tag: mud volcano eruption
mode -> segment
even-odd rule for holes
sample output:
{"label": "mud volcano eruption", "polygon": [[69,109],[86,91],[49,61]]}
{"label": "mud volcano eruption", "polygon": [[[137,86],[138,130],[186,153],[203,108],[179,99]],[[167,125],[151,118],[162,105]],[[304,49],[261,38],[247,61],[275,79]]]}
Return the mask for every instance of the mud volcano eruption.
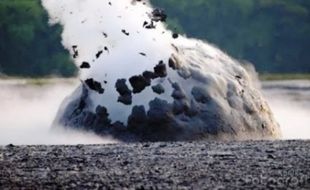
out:
{"label": "mud volcano eruption", "polygon": [[254,88],[254,83],[242,65],[215,47],[205,42],[194,39],[189,39],[172,31],[167,30],[165,26],[167,15],[162,9],[154,8],[147,1],[119,0],[115,1],[101,0],[43,0],[42,3],[49,13],[51,24],[60,23],[64,28],[62,39],[63,46],[71,52],[77,66],[81,68],[80,74],[81,84],[75,92],[64,101],[55,120],[55,125],[66,127],[90,130],[102,135],[108,135],[124,141],[162,141],[212,139],[271,139],[276,138],[280,135],[279,127],[274,119],[270,109],[258,90]]}

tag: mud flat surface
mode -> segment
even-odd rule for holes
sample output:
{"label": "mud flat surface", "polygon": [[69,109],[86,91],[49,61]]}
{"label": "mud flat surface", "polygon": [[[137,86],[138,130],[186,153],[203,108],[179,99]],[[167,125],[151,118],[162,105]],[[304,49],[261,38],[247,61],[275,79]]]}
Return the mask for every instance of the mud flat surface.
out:
{"label": "mud flat surface", "polygon": [[54,146],[15,146],[11,145],[0,147],[0,189],[92,189],[96,188],[103,189],[264,189],[268,188],[275,189],[310,189],[310,141],[266,141],[258,142],[227,142],[223,143],[211,142],[195,142],[124,144],[102,145]]}

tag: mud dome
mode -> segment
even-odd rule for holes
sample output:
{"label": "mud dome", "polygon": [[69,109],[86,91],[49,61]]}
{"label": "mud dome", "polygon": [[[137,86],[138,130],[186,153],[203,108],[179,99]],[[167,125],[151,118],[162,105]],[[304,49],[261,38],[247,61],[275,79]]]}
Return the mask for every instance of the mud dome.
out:
{"label": "mud dome", "polygon": [[51,23],[60,23],[65,27],[62,36],[64,46],[70,51],[75,62],[81,69],[81,85],[75,92],[64,101],[55,120],[55,125],[90,130],[103,135],[111,135],[116,138],[125,141],[157,141],[211,139],[271,139],[279,137],[280,131],[266,102],[255,88],[252,79],[239,63],[208,43],[178,35],[175,31],[168,31],[165,27],[164,23],[167,17],[163,10],[152,8],[148,2],[142,1],[120,0],[116,1],[98,0],[43,0],[43,5],[49,12]]}

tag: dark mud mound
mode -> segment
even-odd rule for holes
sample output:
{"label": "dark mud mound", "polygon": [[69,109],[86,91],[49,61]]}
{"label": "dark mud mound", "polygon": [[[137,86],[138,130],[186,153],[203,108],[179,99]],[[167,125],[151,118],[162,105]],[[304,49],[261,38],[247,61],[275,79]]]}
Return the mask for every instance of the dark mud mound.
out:
{"label": "dark mud mound", "polygon": [[[91,93],[97,93],[83,84],[64,103],[54,124],[61,126],[95,131],[99,135],[110,135],[122,141],[176,141],[181,140],[220,139],[274,139],[280,135],[278,124],[274,121],[273,116],[267,104],[260,94],[252,85],[251,80],[241,66],[235,65],[238,70],[233,72],[214,75],[207,70],[209,62],[196,62],[200,69],[193,66],[194,62],[191,55],[191,50],[183,50],[181,54],[175,54],[168,60],[169,64],[161,62],[155,66],[153,71],[144,71],[139,75],[121,79],[116,79],[114,89],[116,97],[97,103],[91,97]],[[109,111],[117,104],[122,104],[125,110],[131,109],[125,120],[114,120]],[[144,93],[149,98],[146,105],[137,104],[135,97]],[[203,54],[195,54],[206,59],[202,61],[215,61],[211,58]],[[119,109],[119,115],[124,111]],[[161,82],[158,77],[167,83]]]}

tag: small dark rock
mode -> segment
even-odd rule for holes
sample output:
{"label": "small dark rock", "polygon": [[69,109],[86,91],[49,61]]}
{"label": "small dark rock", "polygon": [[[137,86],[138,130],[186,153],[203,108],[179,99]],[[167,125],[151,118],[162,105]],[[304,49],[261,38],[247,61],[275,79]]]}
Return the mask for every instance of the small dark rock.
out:
{"label": "small dark rock", "polygon": [[115,85],[115,87],[117,91],[121,96],[131,94],[131,91],[128,87],[126,83],[126,79],[118,79]]}
{"label": "small dark rock", "polygon": [[154,67],[154,72],[156,75],[157,76],[163,78],[167,76],[167,72],[166,65],[162,62],[164,61],[160,61],[159,64]]}
{"label": "small dark rock", "polygon": [[85,82],[90,89],[96,91],[100,94],[103,94],[104,93],[104,89],[102,88],[101,83],[98,82],[92,79],[88,79],[86,80],[85,81]]}
{"label": "small dark rock", "polygon": [[148,22],[146,21],[144,21],[143,26],[144,28],[147,24],[148,26]]}
{"label": "small dark rock", "polygon": [[142,52],[138,53],[143,56],[146,56],[146,54]]}
{"label": "small dark rock", "polygon": [[97,60],[103,52],[102,50],[101,50],[97,52],[96,56]]}
{"label": "small dark rock", "polygon": [[104,49],[106,51],[109,53],[109,50],[107,46],[105,46]]}
{"label": "small dark rock", "polygon": [[78,57],[79,53],[77,49],[77,45],[73,45],[72,47],[73,51],[73,57],[74,59]]}
{"label": "small dark rock", "polygon": [[105,38],[109,37],[108,36],[107,33],[103,32],[102,33]]}
{"label": "small dark rock", "polygon": [[139,93],[143,91],[147,86],[150,86],[150,80],[146,79],[145,77],[141,75],[136,75],[138,76],[134,76],[129,79],[129,81],[130,83],[133,88],[133,93]]}
{"label": "small dark rock", "polygon": [[126,105],[131,105],[132,103],[132,93],[130,89],[128,87],[126,83],[126,79],[118,79],[115,85],[117,92],[121,95],[118,98],[118,102],[120,102]]}
{"label": "small dark rock", "polygon": [[90,68],[90,64],[87,62],[82,62],[82,64],[80,66],[81,69],[89,69]]}
{"label": "small dark rock", "polygon": [[124,29],[120,31],[122,31],[122,33],[123,33],[128,36],[129,36],[129,32],[128,32]]}
{"label": "small dark rock", "polygon": [[175,33],[174,34],[173,32],[172,37],[175,39],[179,37],[179,34]]}
{"label": "small dark rock", "polygon": [[157,27],[155,26],[153,21],[151,21],[149,25],[148,23],[145,27],[147,29],[155,29]]}

